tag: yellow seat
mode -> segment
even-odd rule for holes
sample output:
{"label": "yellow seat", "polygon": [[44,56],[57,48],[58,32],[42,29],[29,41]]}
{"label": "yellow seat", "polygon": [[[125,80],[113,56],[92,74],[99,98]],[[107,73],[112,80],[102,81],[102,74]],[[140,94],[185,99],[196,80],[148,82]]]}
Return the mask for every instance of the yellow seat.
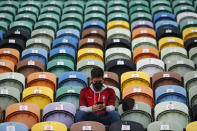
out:
{"label": "yellow seat", "polygon": [[49,104],[53,102],[53,90],[50,88],[42,86],[32,86],[34,87],[29,87],[24,90],[23,93],[22,98],[22,102],[37,104],[41,109],[44,109],[45,105]]}
{"label": "yellow seat", "polygon": [[151,87],[150,84],[150,77],[147,73],[136,71],[132,71],[124,73],[121,75],[121,90],[124,91],[122,90],[126,87],[136,86],[147,87]]}
{"label": "yellow seat", "polygon": [[35,124],[31,129],[31,131],[67,131],[67,128],[63,123],[51,121],[46,121],[48,122],[43,122]]}
{"label": "yellow seat", "polygon": [[107,24],[107,31],[113,28],[124,28],[130,30],[130,28],[129,23],[125,21],[121,21],[117,20],[118,21],[112,21]]}
{"label": "yellow seat", "polygon": [[186,126],[186,131],[196,131],[197,127],[197,120],[196,122],[192,122]]}
{"label": "yellow seat", "polygon": [[175,37],[165,37],[159,40],[159,51],[160,51],[165,48],[170,47],[180,47],[184,48],[184,43],[182,39]]}
{"label": "yellow seat", "polygon": [[192,27],[184,29],[182,33],[184,42],[189,39],[195,37],[197,37],[197,27],[195,28],[196,27]]}
{"label": "yellow seat", "polygon": [[78,56],[77,61],[78,62],[82,60],[89,59],[99,60],[103,62],[103,51],[101,49],[93,48],[82,48],[84,49],[80,49],[78,52]]}

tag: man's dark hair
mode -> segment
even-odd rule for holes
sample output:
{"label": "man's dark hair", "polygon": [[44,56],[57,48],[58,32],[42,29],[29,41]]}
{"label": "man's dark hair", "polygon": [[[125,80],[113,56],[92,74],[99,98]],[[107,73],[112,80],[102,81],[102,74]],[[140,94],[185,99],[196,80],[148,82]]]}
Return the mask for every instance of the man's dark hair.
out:
{"label": "man's dark hair", "polygon": [[91,78],[94,78],[103,77],[104,73],[103,69],[97,67],[97,68],[92,69],[91,72]]}

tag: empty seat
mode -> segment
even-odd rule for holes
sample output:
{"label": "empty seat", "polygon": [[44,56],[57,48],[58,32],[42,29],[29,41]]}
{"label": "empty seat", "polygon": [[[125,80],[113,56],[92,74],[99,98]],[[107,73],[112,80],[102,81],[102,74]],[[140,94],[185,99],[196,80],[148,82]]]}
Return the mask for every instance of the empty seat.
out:
{"label": "empty seat", "polygon": [[174,85],[166,85],[164,86],[159,86],[155,91],[155,102],[156,104],[167,101],[175,101],[180,102],[184,104],[188,105],[187,97],[187,93],[185,89],[183,89],[185,88],[180,86]]}
{"label": "empty seat", "polygon": [[15,66],[13,62],[9,60],[5,59],[0,59],[0,73],[13,72],[14,72],[14,68]]}
{"label": "empty seat", "polygon": [[48,60],[48,55],[47,50],[40,48],[31,48],[23,50],[22,55],[21,53],[21,58],[22,60],[27,59],[32,59],[39,60],[45,64],[47,64]]}
{"label": "empty seat", "polygon": [[189,113],[188,111],[188,107],[184,104],[179,102],[171,101],[166,101],[168,102],[163,102],[156,105],[154,111],[155,109],[155,120],[159,121],[172,122],[170,121],[174,122],[175,121],[181,125],[182,129],[186,127],[186,126],[190,121]]}
{"label": "empty seat", "polygon": [[118,1],[109,1],[107,4],[107,6],[108,8],[114,6],[120,5],[126,7],[127,7],[127,1],[122,1],[116,0]]}
{"label": "empty seat", "polygon": [[54,91],[56,91],[56,76],[54,74],[47,72],[35,72],[37,73],[33,73],[29,75],[28,74],[27,81],[27,86],[25,87],[40,86],[44,86],[49,88],[53,90]]}
{"label": "empty seat", "polygon": [[119,38],[111,38],[113,39],[108,39],[105,43],[105,50],[110,49],[108,48],[119,47],[130,49],[131,45],[129,41],[125,39]]}
{"label": "empty seat", "polygon": [[136,67],[135,68],[135,64],[132,63],[131,60],[123,59],[115,59],[111,61],[106,64],[106,71],[114,72],[114,73],[118,74],[119,78],[123,73],[130,71],[134,71]]}
{"label": "empty seat", "polygon": [[9,122],[19,122],[24,124],[29,128],[27,129],[31,129],[32,126],[40,121],[40,109],[37,105],[28,103],[19,103],[11,105],[6,109],[6,120],[4,121]]}
{"label": "empty seat", "polygon": [[196,86],[191,86],[193,87],[190,87],[188,91],[189,99],[190,106],[192,107],[197,104],[197,98],[196,100],[197,95],[196,90]]}
{"label": "empty seat", "polygon": [[[69,6],[78,6],[78,7],[81,7],[82,9],[84,8],[84,2],[83,1],[67,1],[64,3],[64,7],[69,7]],[[86,6],[89,6],[89,3],[94,3],[94,2],[97,3],[97,2],[94,1],[93,2],[87,2]],[[99,2],[98,2],[99,3]],[[105,3],[104,4],[105,4]],[[102,4],[101,5],[102,5]]]}
{"label": "empty seat", "polygon": [[181,22],[182,21],[186,19],[197,19],[197,14],[193,12],[189,12],[188,11],[180,13],[177,15],[177,23],[180,24]]}
{"label": "empty seat", "polygon": [[143,125],[144,128],[148,128],[146,127],[151,123],[152,119],[151,112],[151,107],[149,105],[142,102],[135,102],[134,108],[131,110],[124,111],[123,112],[122,105],[119,106],[118,111],[121,117],[121,120],[124,121],[132,121],[137,122]]}
{"label": "empty seat", "polygon": [[185,73],[183,77],[184,77],[184,87],[185,87],[188,92],[191,87],[195,87],[197,83],[197,72],[195,71],[192,71]]}
{"label": "empty seat", "polygon": [[191,116],[193,121],[196,121],[197,119],[197,105],[193,105],[193,108],[192,106],[190,112],[191,110]]}
{"label": "empty seat", "polygon": [[22,74],[26,77],[30,74],[33,73],[37,72],[41,72],[45,71],[45,65],[39,60],[28,59],[20,61],[19,61],[17,65],[16,66],[16,71]]}
{"label": "empty seat", "polygon": [[197,122],[196,121],[189,123],[186,127],[186,131],[195,131],[197,127]]}
{"label": "empty seat", "polygon": [[184,45],[186,50],[189,51],[193,48],[197,47],[196,45],[197,41],[197,37],[193,37],[185,41]]}
{"label": "empty seat", "polygon": [[105,30],[94,28],[89,28],[91,29],[86,29],[82,31],[82,38],[97,38],[104,41],[105,39],[105,35],[106,35],[104,31]]}
{"label": "empty seat", "polygon": [[84,49],[79,49],[78,52],[77,62],[81,61],[82,60],[91,59],[98,60],[103,62],[104,61],[103,58],[103,51],[99,49],[95,48],[82,48]]}
{"label": "empty seat", "polygon": [[195,12],[195,8],[191,5],[178,5],[180,6],[176,6],[174,9],[174,13],[176,16],[180,13],[185,12]]}
{"label": "empty seat", "polygon": [[62,13],[64,14],[71,13],[75,13],[83,15],[83,9],[81,7],[75,6],[68,6],[70,7],[66,7],[64,8]]}
{"label": "empty seat", "polygon": [[[17,14],[15,17],[15,21],[26,21],[31,23],[32,25],[35,24],[35,23],[37,19],[37,18],[34,14],[30,13],[24,13],[22,14]],[[30,33],[32,32],[27,32]]]}
{"label": "empty seat", "polygon": [[[75,13],[65,13],[67,14],[62,14],[61,20],[63,24],[64,21],[70,20],[68,21],[74,21],[78,23],[82,24],[83,20],[83,18],[81,14]],[[80,25],[80,27],[77,25],[68,24],[67,26],[71,25],[71,26],[75,27],[79,28],[77,27],[82,28]],[[62,26],[59,25],[59,29],[62,29],[60,27]],[[64,24],[66,24],[65,22]]]}
{"label": "empty seat", "polygon": [[197,64],[197,56],[196,58],[197,54],[196,51],[197,53],[197,47],[192,48],[189,52],[189,58],[195,63],[193,64]]}
{"label": "empty seat", "polygon": [[87,76],[83,73],[81,72],[69,71],[71,72],[67,72],[63,73],[60,77],[59,75],[58,83],[58,87],[60,88],[64,86],[78,86],[84,88],[82,87],[87,87],[88,85],[88,80]]}
{"label": "empty seat", "polygon": [[156,39],[156,33],[153,29],[149,28],[138,28],[134,30],[133,29],[132,35],[132,39],[133,39],[141,37],[148,37]]}
{"label": "empty seat", "polygon": [[82,60],[77,63],[77,71],[81,72],[86,74],[87,77],[90,77],[92,75],[90,74],[92,69],[96,67],[100,67],[100,68],[104,69],[104,63],[102,61],[91,59],[85,59],[87,60]]}
{"label": "empty seat", "polygon": [[15,21],[10,24],[10,29],[13,30],[18,30],[16,29],[21,30],[23,30],[27,32],[28,32],[29,35],[33,28],[33,23],[29,22],[31,21],[19,20],[21,21]]}
{"label": "empty seat", "polygon": [[55,121],[63,123],[68,128],[72,127],[71,126],[74,122],[74,118],[76,111],[76,109],[74,105],[70,103],[64,102],[56,102],[54,103],[53,103],[46,105],[43,111],[43,121]]}
{"label": "empty seat", "polygon": [[[138,20],[140,21],[135,21],[131,23],[131,31],[136,29],[139,28],[143,27],[152,28],[154,27],[152,22],[144,20],[145,21],[141,20]],[[141,9],[143,9],[142,7]]]}
{"label": "empty seat", "polygon": [[187,57],[187,53],[186,49],[179,47],[168,47],[161,50],[161,58],[164,63],[168,63],[172,61],[176,58],[176,59],[187,58],[189,57]]}
{"label": "empty seat", "polygon": [[131,44],[132,46],[132,51],[133,51],[138,48],[141,47],[152,47],[157,49],[157,43],[155,39],[147,37],[141,37],[133,39]]}
{"label": "empty seat", "polygon": [[182,76],[186,73],[192,71],[196,70],[195,69],[195,66],[192,60],[184,58],[180,59],[178,59],[174,58],[176,59],[172,60],[174,62],[168,63],[166,64],[167,70],[168,71],[170,71],[178,73]]}
{"label": "empty seat", "polygon": [[53,30],[49,29],[36,29],[38,30],[33,30],[31,33],[31,37],[34,38],[45,38],[50,40],[51,43],[55,37],[55,34]]}
{"label": "empty seat", "polygon": [[152,47],[139,47],[133,51],[133,60],[135,64],[140,60],[146,58],[159,58],[159,51],[156,49]]}
{"label": "empty seat", "polygon": [[18,50],[10,48],[3,48],[1,49],[0,50],[0,59],[5,59],[10,61],[14,63],[15,66],[18,62],[20,58],[20,54]]}
{"label": "empty seat", "polygon": [[43,108],[48,104],[53,102],[53,90],[47,87],[41,86],[32,86],[34,87],[29,87],[24,90],[22,96],[22,102],[29,103],[37,104],[41,109],[45,109]]}
{"label": "empty seat", "polygon": [[[100,29],[105,30],[106,26],[104,22],[100,20],[89,20],[85,22],[84,22],[83,26],[83,30],[92,28],[96,28]],[[104,17],[105,17],[105,16],[104,15]]]}
{"label": "empty seat", "polygon": [[184,29],[191,27],[195,27],[197,24],[197,20],[193,19],[186,19],[180,22],[180,29],[181,33]]}
{"label": "empty seat", "polygon": [[150,77],[147,73],[135,71],[131,71],[129,72],[123,73],[121,77],[121,89],[124,90],[124,88],[134,86],[150,87]]}
{"label": "empty seat", "polygon": [[79,122],[72,125],[70,129],[70,131],[85,130],[101,131],[105,131],[105,126],[102,124],[98,122],[92,121],[82,121],[84,122]]}
{"label": "empty seat", "polygon": [[165,37],[172,36],[170,37],[175,37],[182,38],[182,34],[180,33],[179,29],[175,28],[170,28],[172,27],[168,28],[163,28],[158,30],[157,33],[157,40],[161,39]]}
{"label": "empty seat", "polygon": [[178,30],[178,25],[176,21],[172,20],[161,20],[163,21],[159,21],[155,23],[155,27],[156,33],[159,29],[168,28],[177,28]]}
{"label": "empty seat", "polygon": [[55,32],[56,32],[58,27],[57,28],[57,23],[53,21],[44,20],[42,21],[36,22],[35,26],[34,24],[34,29],[44,29],[42,28],[53,30]]}
{"label": "empty seat", "polygon": [[183,129],[179,123],[175,121],[174,122],[170,121],[172,122],[169,122],[165,121],[167,122],[163,121],[154,121],[156,122],[152,122],[152,123],[148,125],[147,130],[148,131],[154,131],[167,130],[180,131],[184,130]]}
{"label": "empty seat", "polygon": [[99,7],[94,5],[90,7],[87,7],[84,9],[84,13],[85,15],[93,13],[98,13],[105,14],[105,8],[103,7]]}
{"label": "empty seat", "polygon": [[115,13],[108,14],[107,21],[107,22],[119,20],[124,21],[129,21],[129,15],[127,13],[117,12],[113,12]]}
{"label": "empty seat", "polygon": [[119,88],[119,78],[117,74],[112,72],[109,72],[105,71],[104,74],[104,83],[107,85],[112,86],[118,88]]}
{"label": "empty seat", "polygon": [[5,123],[1,123],[0,126],[0,130],[5,131],[9,130],[20,131],[28,131],[28,127],[25,125],[21,123],[17,122],[3,122]]}
{"label": "empty seat", "polygon": [[7,87],[3,86],[5,87],[0,87],[0,96],[1,100],[0,98],[0,103],[2,110],[6,110],[6,108],[10,105],[20,102],[20,93],[18,89],[13,87],[5,86]]}
{"label": "empty seat", "polygon": [[112,28],[114,29],[110,29],[107,33],[107,39],[118,38],[127,39],[125,40],[131,41],[131,34],[130,30],[122,28]]}
{"label": "empty seat", "polygon": [[40,9],[40,14],[49,13],[53,13],[59,15],[61,15],[61,9],[57,7],[53,6],[48,6],[50,7],[45,7]]}
{"label": "empty seat", "polygon": [[125,130],[140,131],[144,131],[144,128],[140,123],[132,121],[118,121],[120,122],[116,122],[110,125],[109,130],[110,131],[116,131]]}
{"label": "empty seat", "polygon": [[154,23],[158,22],[156,21],[169,20],[176,20],[175,15],[173,13],[165,12],[158,12],[160,13],[156,13],[153,18]]}
{"label": "empty seat", "polygon": [[173,72],[157,72],[159,73],[155,73],[152,77],[152,87],[154,91],[157,87],[168,85],[172,85],[183,86],[181,75],[177,73]]}
{"label": "empty seat", "polygon": [[60,10],[63,6],[63,2],[61,1],[45,1],[47,2],[43,2],[43,7],[47,7],[50,6],[48,7],[53,6],[60,8]]}
{"label": "empty seat", "polygon": [[78,41],[80,38],[80,32],[78,30],[74,29],[62,29],[58,31],[57,30],[56,37],[59,38],[65,36],[70,36],[76,38]]}
{"label": "empty seat", "polygon": [[41,122],[34,125],[31,129],[31,131],[41,131],[46,130],[61,131],[67,131],[67,128],[63,123],[51,121],[46,121],[48,122]]}
{"label": "empty seat", "polygon": [[121,28],[130,29],[129,23],[125,21],[121,21],[117,20],[118,21],[112,21],[107,23],[107,30],[109,30],[113,28],[119,28],[120,27]]}
{"label": "empty seat", "polygon": [[104,1],[101,2],[97,1],[87,1],[86,3],[86,7],[94,6],[103,7],[105,8],[106,6],[106,2]]}
{"label": "empty seat", "polygon": [[79,41],[78,45],[78,49],[87,48],[97,48],[102,50],[103,48],[103,44],[104,46],[103,40],[102,40],[98,38],[93,38],[87,37],[89,38],[84,38]]}
{"label": "empty seat", "polygon": [[183,38],[184,42],[189,39],[195,37],[197,37],[197,33],[195,32],[197,32],[197,28],[195,27],[189,27],[191,28],[187,28],[183,30],[182,35],[183,33]]}

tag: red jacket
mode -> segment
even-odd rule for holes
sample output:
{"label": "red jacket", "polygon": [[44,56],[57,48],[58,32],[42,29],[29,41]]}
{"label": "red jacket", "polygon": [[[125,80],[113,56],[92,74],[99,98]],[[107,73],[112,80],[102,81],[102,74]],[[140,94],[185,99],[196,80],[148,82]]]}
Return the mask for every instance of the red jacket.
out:
{"label": "red jacket", "polygon": [[[79,100],[79,106],[84,106],[89,107],[95,105],[93,104],[97,104],[98,101],[101,101],[105,103],[106,107],[109,106],[114,106],[115,108],[115,104],[116,98],[115,91],[111,88],[109,88],[105,86],[104,86],[100,92],[95,92],[93,88],[94,87],[87,87],[82,89],[80,93]],[[104,113],[104,111],[97,111],[99,112],[95,112],[98,113]]]}

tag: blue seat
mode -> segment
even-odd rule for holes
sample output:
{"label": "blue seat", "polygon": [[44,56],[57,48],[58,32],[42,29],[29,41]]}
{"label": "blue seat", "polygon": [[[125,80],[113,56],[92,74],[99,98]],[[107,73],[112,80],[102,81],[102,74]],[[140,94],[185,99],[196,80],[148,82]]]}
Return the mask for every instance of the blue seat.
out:
{"label": "blue seat", "polygon": [[156,104],[167,101],[175,101],[183,103],[187,105],[188,104],[186,91],[183,87],[175,85],[164,85],[166,86],[161,86],[156,89],[155,92],[155,102]]}
{"label": "blue seat", "polygon": [[0,40],[3,40],[3,32],[4,31],[0,30]]}
{"label": "blue seat", "polygon": [[153,22],[156,23],[157,21],[164,20],[172,20],[176,21],[176,18],[174,14],[165,12],[159,12],[161,13],[156,13],[153,18]]}
{"label": "blue seat", "polygon": [[48,54],[47,50],[40,48],[29,48],[24,50],[23,51],[21,57],[22,60],[27,59],[34,59],[42,61],[44,64],[47,64],[48,60]]}
{"label": "blue seat", "polygon": [[65,36],[70,36],[76,38],[77,38],[78,42],[80,39],[80,32],[76,29],[63,29],[59,30],[56,34],[56,37],[59,38]]}
{"label": "blue seat", "polygon": [[52,60],[53,59],[57,59],[55,58],[60,59],[70,59],[74,61],[75,62],[76,55],[76,51],[72,48],[60,47],[56,48],[55,48],[50,51],[49,59]]}
{"label": "blue seat", "polygon": [[91,20],[86,22],[83,24],[83,30],[90,28],[97,28],[105,30],[106,28],[105,23],[101,21],[95,20]]}
{"label": "blue seat", "polygon": [[25,125],[21,123],[15,122],[4,122],[6,123],[1,123],[0,126],[0,131],[28,131],[28,127]]}
{"label": "blue seat", "polygon": [[52,44],[52,48],[62,47],[65,48],[73,48],[71,49],[77,50],[78,43],[78,39],[70,36],[63,36],[65,37],[58,38],[54,40]]}
{"label": "blue seat", "polygon": [[157,22],[156,21],[155,27],[156,33],[159,29],[163,28],[161,29],[168,28],[177,28],[178,30],[178,25],[176,21],[170,20],[162,20]]}
{"label": "blue seat", "polygon": [[84,87],[88,86],[88,79],[86,75],[87,74],[85,74],[81,72],[77,72],[73,71],[71,72],[66,72],[59,76],[58,83],[58,88],[65,86],[75,86]]}

